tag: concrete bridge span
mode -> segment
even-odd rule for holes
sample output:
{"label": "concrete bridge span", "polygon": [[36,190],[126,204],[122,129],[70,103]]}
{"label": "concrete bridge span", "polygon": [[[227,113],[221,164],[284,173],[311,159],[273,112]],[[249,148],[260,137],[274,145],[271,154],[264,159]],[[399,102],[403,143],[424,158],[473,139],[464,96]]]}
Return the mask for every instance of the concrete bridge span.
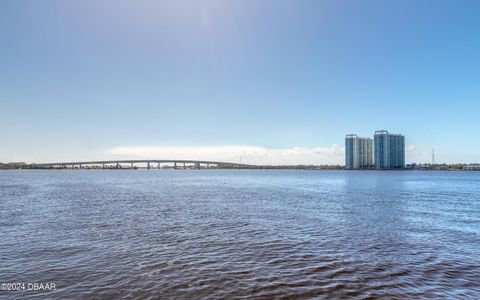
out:
{"label": "concrete bridge span", "polygon": [[154,169],[167,168],[180,169],[184,169],[188,168],[193,169],[211,168],[226,169],[254,169],[259,167],[254,165],[227,162],[196,160],[102,160],[100,161],[85,161],[63,162],[43,163],[35,164],[33,167],[43,169],[57,168],[72,169],[94,168],[109,169],[135,169],[139,168]]}

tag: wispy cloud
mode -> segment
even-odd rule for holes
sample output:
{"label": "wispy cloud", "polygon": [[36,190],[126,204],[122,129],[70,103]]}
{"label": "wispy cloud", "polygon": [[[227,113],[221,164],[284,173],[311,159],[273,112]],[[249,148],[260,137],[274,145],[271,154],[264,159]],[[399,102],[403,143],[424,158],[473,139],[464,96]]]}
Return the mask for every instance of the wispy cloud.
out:
{"label": "wispy cloud", "polygon": [[407,145],[406,150],[408,152],[413,153],[415,152],[417,148],[416,145]]}
{"label": "wispy cloud", "polygon": [[104,154],[121,158],[178,159],[190,159],[209,160],[238,162],[254,164],[342,164],[344,160],[344,147],[335,144],[328,147],[304,148],[298,147],[277,149],[253,146],[230,146],[208,147],[176,147],[154,146],[128,146],[111,148],[106,150]]}

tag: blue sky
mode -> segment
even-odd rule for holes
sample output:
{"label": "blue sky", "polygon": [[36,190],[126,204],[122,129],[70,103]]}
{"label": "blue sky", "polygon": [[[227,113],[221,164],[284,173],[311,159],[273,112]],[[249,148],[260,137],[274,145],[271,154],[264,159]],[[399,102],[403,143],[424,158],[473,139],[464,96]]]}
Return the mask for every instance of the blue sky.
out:
{"label": "blue sky", "polygon": [[342,148],[346,132],[369,136],[379,128],[406,135],[408,162],[428,162],[433,147],[438,162],[480,162],[480,1],[134,1],[0,1],[0,129],[0,161],[43,161],[166,156],[232,159],[255,163],[343,163]]}

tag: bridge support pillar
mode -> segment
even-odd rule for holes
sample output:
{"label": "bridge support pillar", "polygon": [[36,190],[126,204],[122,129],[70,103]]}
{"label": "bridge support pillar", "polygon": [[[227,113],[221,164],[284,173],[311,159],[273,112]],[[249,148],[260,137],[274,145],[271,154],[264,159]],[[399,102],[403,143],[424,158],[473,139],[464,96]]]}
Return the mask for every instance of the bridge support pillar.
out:
{"label": "bridge support pillar", "polygon": [[158,169],[161,169],[161,166],[159,161],[158,164]]}
{"label": "bridge support pillar", "polygon": [[131,163],[131,169],[134,169],[134,163]]}
{"label": "bridge support pillar", "polygon": [[174,167],[175,171],[177,168],[177,164],[178,163],[174,162]]}
{"label": "bridge support pillar", "polygon": [[150,162],[147,162],[147,169],[150,170]]}
{"label": "bridge support pillar", "polygon": [[105,169],[105,164],[102,164],[102,169]]}

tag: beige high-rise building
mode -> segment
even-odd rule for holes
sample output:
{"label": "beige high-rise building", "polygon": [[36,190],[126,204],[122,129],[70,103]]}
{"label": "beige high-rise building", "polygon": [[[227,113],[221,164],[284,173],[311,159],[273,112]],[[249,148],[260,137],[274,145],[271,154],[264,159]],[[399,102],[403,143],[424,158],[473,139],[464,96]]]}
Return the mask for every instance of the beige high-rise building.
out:
{"label": "beige high-rise building", "polygon": [[373,165],[373,143],[371,138],[365,137],[360,137],[355,134],[347,134],[345,141],[345,147],[346,169],[360,169],[371,168]]}

